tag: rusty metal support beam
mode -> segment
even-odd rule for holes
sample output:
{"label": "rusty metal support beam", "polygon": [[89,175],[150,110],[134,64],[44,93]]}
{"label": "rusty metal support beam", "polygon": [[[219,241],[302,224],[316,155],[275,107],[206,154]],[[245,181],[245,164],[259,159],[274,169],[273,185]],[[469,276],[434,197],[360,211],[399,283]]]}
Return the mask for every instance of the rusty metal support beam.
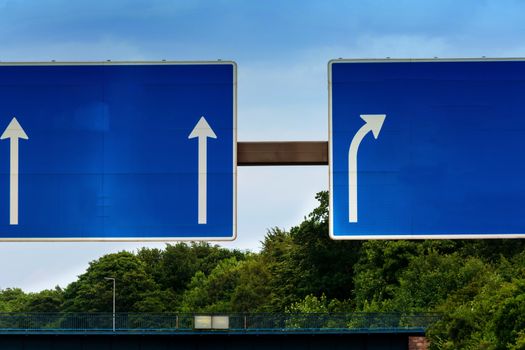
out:
{"label": "rusty metal support beam", "polygon": [[302,141],[298,142],[237,142],[237,162],[238,166],[255,166],[274,165],[278,166],[291,165],[328,165],[328,141]]}

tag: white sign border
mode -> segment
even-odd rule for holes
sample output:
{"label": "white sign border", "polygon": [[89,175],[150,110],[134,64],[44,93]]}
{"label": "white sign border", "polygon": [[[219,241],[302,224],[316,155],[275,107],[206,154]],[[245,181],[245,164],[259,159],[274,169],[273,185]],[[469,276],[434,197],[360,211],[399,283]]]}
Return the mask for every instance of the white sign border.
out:
{"label": "white sign border", "polygon": [[233,221],[231,237],[153,237],[149,238],[143,237],[78,237],[56,238],[8,238],[0,237],[0,242],[165,242],[196,241],[223,242],[234,241],[237,237],[237,73],[238,67],[236,62],[228,60],[206,61],[170,61],[166,60],[158,61],[111,61],[80,61],[22,62],[0,62],[0,67],[5,66],[83,66],[114,65],[118,66],[135,65],[231,65],[233,69],[233,211],[232,215]]}
{"label": "white sign border", "polygon": [[332,150],[333,143],[332,138],[333,133],[332,128],[332,68],[333,64],[342,63],[388,63],[411,62],[496,62],[519,61],[525,61],[525,57],[509,58],[489,58],[483,57],[481,58],[420,58],[414,59],[408,58],[390,59],[392,58],[380,59],[373,59],[369,58],[363,59],[333,59],[328,62],[328,132],[329,136],[328,147],[329,153],[328,157],[329,179],[329,235],[332,240],[405,240],[444,239],[508,239],[525,238],[525,233],[499,234],[434,234],[436,235],[428,234],[419,235],[409,234],[375,235],[339,235],[335,236],[333,233],[333,217],[332,213],[333,205],[333,182],[332,161],[333,157]]}

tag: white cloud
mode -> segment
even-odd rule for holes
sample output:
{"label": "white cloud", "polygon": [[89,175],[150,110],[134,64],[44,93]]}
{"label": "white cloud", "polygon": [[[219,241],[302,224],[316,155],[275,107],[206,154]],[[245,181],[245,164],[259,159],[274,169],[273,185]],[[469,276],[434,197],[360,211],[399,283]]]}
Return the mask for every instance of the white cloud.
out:
{"label": "white cloud", "polygon": [[239,103],[238,112],[239,140],[253,141],[262,140],[327,140],[328,136],[327,131],[328,120],[327,109],[327,59],[322,56],[312,57],[296,55],[287,60],[276,60],[261,62],[247,62],[243,64],[239,63],[239,80],[238,87]]}
{"label": "white cloud", "polygon": [[[75,280],[77,276],[85,271],[90,261],[97,259],[102,255],[123,250],[133,251],[146,244],[132,243],[56,243],[0,243],[0,289],[11,287],[18,287],[31,292],[52,288],[58,285],[62,287]],[[162,243],[148,244],[148,246],[157,247],[165,247]]]}

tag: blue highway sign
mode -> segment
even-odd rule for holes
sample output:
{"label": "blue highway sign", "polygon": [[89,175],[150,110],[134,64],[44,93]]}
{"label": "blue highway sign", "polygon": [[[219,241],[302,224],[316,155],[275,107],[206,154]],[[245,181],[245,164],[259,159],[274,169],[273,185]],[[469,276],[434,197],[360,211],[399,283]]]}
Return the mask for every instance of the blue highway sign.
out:
{"label": "blue highway sign", "polygon": [[236,237],[236,65],[232,62],[212,62],[180,63],[169,62],[109,63],[10,63],[0,64],[0,190],[0,240],[157,240],[161,241],[187,239],[230,240]]}
{"label": "blue highway sign", "polygon": [[451,60],[333,60],[329,65],[330,107],[330,236],[335,239],[483,238],[525,238],[525,61],[520,59]]}

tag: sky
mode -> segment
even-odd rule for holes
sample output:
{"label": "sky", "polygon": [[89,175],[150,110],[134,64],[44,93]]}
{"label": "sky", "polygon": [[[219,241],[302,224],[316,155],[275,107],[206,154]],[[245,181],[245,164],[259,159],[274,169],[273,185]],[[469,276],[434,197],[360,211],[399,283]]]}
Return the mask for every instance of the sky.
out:
{"label": "sky", "polygon": [[[327,62],[336,58],[364,58],[501,57],[525,57],[525,1],[499,0],[402,0],[382,1],[348,0],[318,1],[308,0],[192,1],[160,0],[0,0],[0,61],[69,61],[218,60],[234,60],[238,65],[238,141],[327,141],[328,135]],[[221,246],[257,251],[268,229],[274,227],[288,229],[297,224],[316,206],[315,193],[328,189],[328,168],[324,166],[301,167],[238,167],[238,239]],[[164,243],[0,243],[0,289],[19,287],[32,292],[57,286],[65,287],[87,268],[89,262],[105,254],[122,250],[133,251],[143,246],[164,248]]]}

